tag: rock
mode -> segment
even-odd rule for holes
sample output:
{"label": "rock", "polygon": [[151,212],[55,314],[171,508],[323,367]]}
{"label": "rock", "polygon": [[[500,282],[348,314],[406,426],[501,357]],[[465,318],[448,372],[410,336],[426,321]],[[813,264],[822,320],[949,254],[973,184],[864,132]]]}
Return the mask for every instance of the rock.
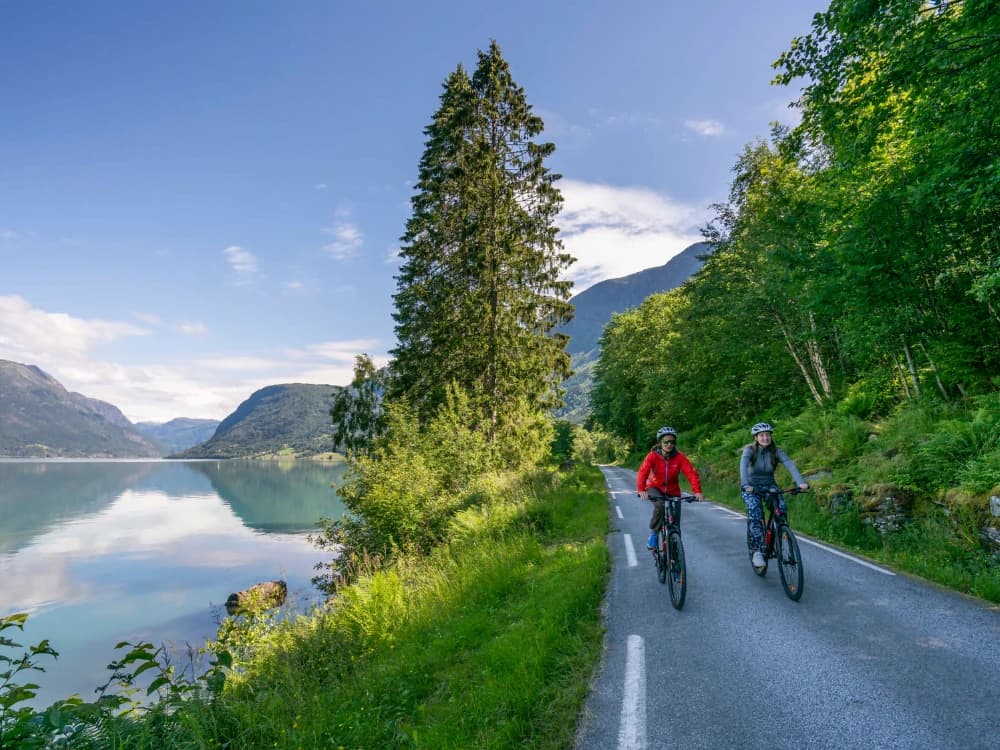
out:
{"label": "rock", "polygon": [[912,519],[913,498],[905,491],[891,484],[878,484],[864,488],[859,502],[861,509],[862,521],[873,526],[882,535],[898,531]]}
{"label": "rock", "polygon": [[264,581],[242,591],[230,594],[225,605],[228,614],[233,615],[245,612],[261,611],[278,606],[284,603],[287,595],[287,584],[282,580]]}
{"label": "rock", "polygon": [[995,558],[1000,558],[1000,528],[993,525],[989,525],[981,529],[980,536],[980,540],[984,548]]}
{"label": "rock", "polygon": [[838,515],[846,511],[851,505],[853,501],[853,492],[849,486],[845,484],[838,483],[830,486],[828,491],[826,500],[828,509],[832,515]]}

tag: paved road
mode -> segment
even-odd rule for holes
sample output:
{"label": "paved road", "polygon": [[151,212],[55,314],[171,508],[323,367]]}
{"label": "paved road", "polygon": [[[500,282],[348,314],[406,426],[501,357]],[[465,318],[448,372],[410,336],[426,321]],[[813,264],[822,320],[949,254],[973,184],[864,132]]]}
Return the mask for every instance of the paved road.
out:
{"label": "paved road", "polygon": [[[607,631],[603,663],[588,700],[578,742],[578,750],[634,750],[668,748],[918,748],[922,750],[1000,748],[1000,610],[811,543],[799,535],[805,570],[804,596],[797,604],[785,596],[774,564],[762,580],[750,568],[745,545],[745,517],[711,502],[684,504],[682,518],[689,581],[686,605],[680,613],[671,607],[666,586],[659,584],[645,543],[651,507],[635,496],[635,472],[606,466],[613,530],[607,539],[613,560],[607,600]],[[790,498],[790,514],[794,524],[796,498]]]}

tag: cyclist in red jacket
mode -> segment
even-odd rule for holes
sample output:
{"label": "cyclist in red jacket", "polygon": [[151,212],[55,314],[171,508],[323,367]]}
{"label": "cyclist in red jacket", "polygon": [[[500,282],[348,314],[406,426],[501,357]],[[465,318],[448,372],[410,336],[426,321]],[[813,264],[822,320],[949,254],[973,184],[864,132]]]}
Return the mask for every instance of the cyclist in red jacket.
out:
{"label": "cyclist in red jacket", "polygon": [[686,456],[676,449],[677,433],[672,427],[664,426],[657,431],[657,443],[646,456],[637,474],[637,488],[640,498],[652,500],[654,507],[649,526],[652,531],[646,547],[651,550],[656,546],[656,533],[663,522],[664,512],[664,500],[666,496],[679,497],[681,493],[678,478],[681,472],[686,477],[697,500],[702,502],[703,498],[698,472]]}

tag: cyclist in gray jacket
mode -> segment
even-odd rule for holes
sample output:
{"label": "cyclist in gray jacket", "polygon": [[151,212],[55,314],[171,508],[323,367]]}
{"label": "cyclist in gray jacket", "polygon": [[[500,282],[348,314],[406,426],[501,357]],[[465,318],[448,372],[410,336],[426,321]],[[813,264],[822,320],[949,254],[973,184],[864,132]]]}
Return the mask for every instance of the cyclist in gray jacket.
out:
{"label": "cyclist in gray jacket", "polygon": [[[777,447],[772,438],[773,427],[768,423],[762,422],[754,425],[750,430],[754,441],[743,448],[740,464],[740,476],[743,500],[747,508],[748,530],[753,551],[752,564],[756,567],[763,567],[765,562],[762,552],[764,540],[762,501],[757,492],[776,488],[774,473],[779,463],[784,465],[800,489],[808,489],[808,485],[794,463],[783,450]],[[785,511],[783,499],[781,511]]]}

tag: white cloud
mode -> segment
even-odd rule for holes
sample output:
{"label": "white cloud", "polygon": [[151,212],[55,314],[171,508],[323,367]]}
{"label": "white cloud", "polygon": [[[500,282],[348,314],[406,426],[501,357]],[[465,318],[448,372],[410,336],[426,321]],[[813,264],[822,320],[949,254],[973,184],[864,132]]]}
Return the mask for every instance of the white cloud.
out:
{"label": "white cloud", "polygon": [[157,326],[161,324],[161,320],[158,315],[148,313],[134,312],[133,315],[136,319],[150,326]]}
{"label": "white cloud", "polygon": [[0,240],[9,240],[13,239],[18,236],[16,232],[10,229],[0,228]]}
{"label": "white cloud", "polygon": [[110,342],[123,337],[149,334],[149,330],[127,322],[78,319],[64,313],[51,313],[34,308],[23,297],[15,296],[0,296],[0,357],[22,362],[53,358],[74,361],[95,345]]}
{"label": "white cloud", "polygon": [[724,126],[720,121],[709,119],[694,120],[690,119],[684,122],[684,127],[702,136],[716,136],[721,135],[724,131]]}
{"label": "white cloud", "polygon": [[370,352],[380,344],[377,339],[357,339],[348,341],[326,342],[307,346],[301,351],[291,350],[290,354],[294,356],[303,354],[340,362],[353,362],[355,355],[365,352]]}
{"label": "white cloud", "polygon": [[324,232],[333,236],[333,241],[323,246],[323,250],[330,254],[336,260],[345,260],[356,256],[363,243],[363,235],[355,224],[347,222],[338,222],[332,227],[323,229]]}
{"label": "white cloud", "polygon": [[648,188],[622,187],[564,179],[558,183],[564,198],[563,210],[557,220],[564,248],[578,260],[569,270],[568,277],[575,282],[574,294],[602,280],[624,276],[648,268],[661,265],[693,243],[702,240],[699,229],[710,217],[708,209],[680,203]]}
{"label": "white cloud", "polygon": [[234,245],[226,248],[223,251],[227,261],[238,277],[238,283],[248,283],[257,271],[257,259],[253,254],[245,250],[239,246]]}
{"label": "white cloud", "polygon": [[284,283],[283,286],[284,290],[289,292],[302,291],[305,287],[304,283],[298,280],[291,280]]}
{"label": "white cloud", "polygon": [[208,329],[206,325],[201,322],[182,322],[177,326],[177,330],[182,334],[199,336],[208,333]]}
{"label": "white cloud", "polygon": [[393,246],[388,249],[385,256],[384,263],[389,265],[401,263],[401,248],[398,246]]}
{"label": "white cloud", "polygon": [[318,183],[314,185],[314,189],[318,191],[326,190],[328,186],[324,183]]}
{"label": "white cloud", "polygon": [[323,342],[291,350],[236,356],[224,354],[187,359],[179,358],[156,363],[122,364],[101,359],[92,349],[124,337],[148,334],[148,330],[127,322],[82,319],[38,309],[19,296],[0,296],[0,358],[39,366],[68,389],[117,405],[131,421],[165,421],[177,417],[224,418],[255,391],[268,385],[293,382],[345,385],[352,380],[354,356],[368,351],[379,365],[388,361],[376,339]]}

